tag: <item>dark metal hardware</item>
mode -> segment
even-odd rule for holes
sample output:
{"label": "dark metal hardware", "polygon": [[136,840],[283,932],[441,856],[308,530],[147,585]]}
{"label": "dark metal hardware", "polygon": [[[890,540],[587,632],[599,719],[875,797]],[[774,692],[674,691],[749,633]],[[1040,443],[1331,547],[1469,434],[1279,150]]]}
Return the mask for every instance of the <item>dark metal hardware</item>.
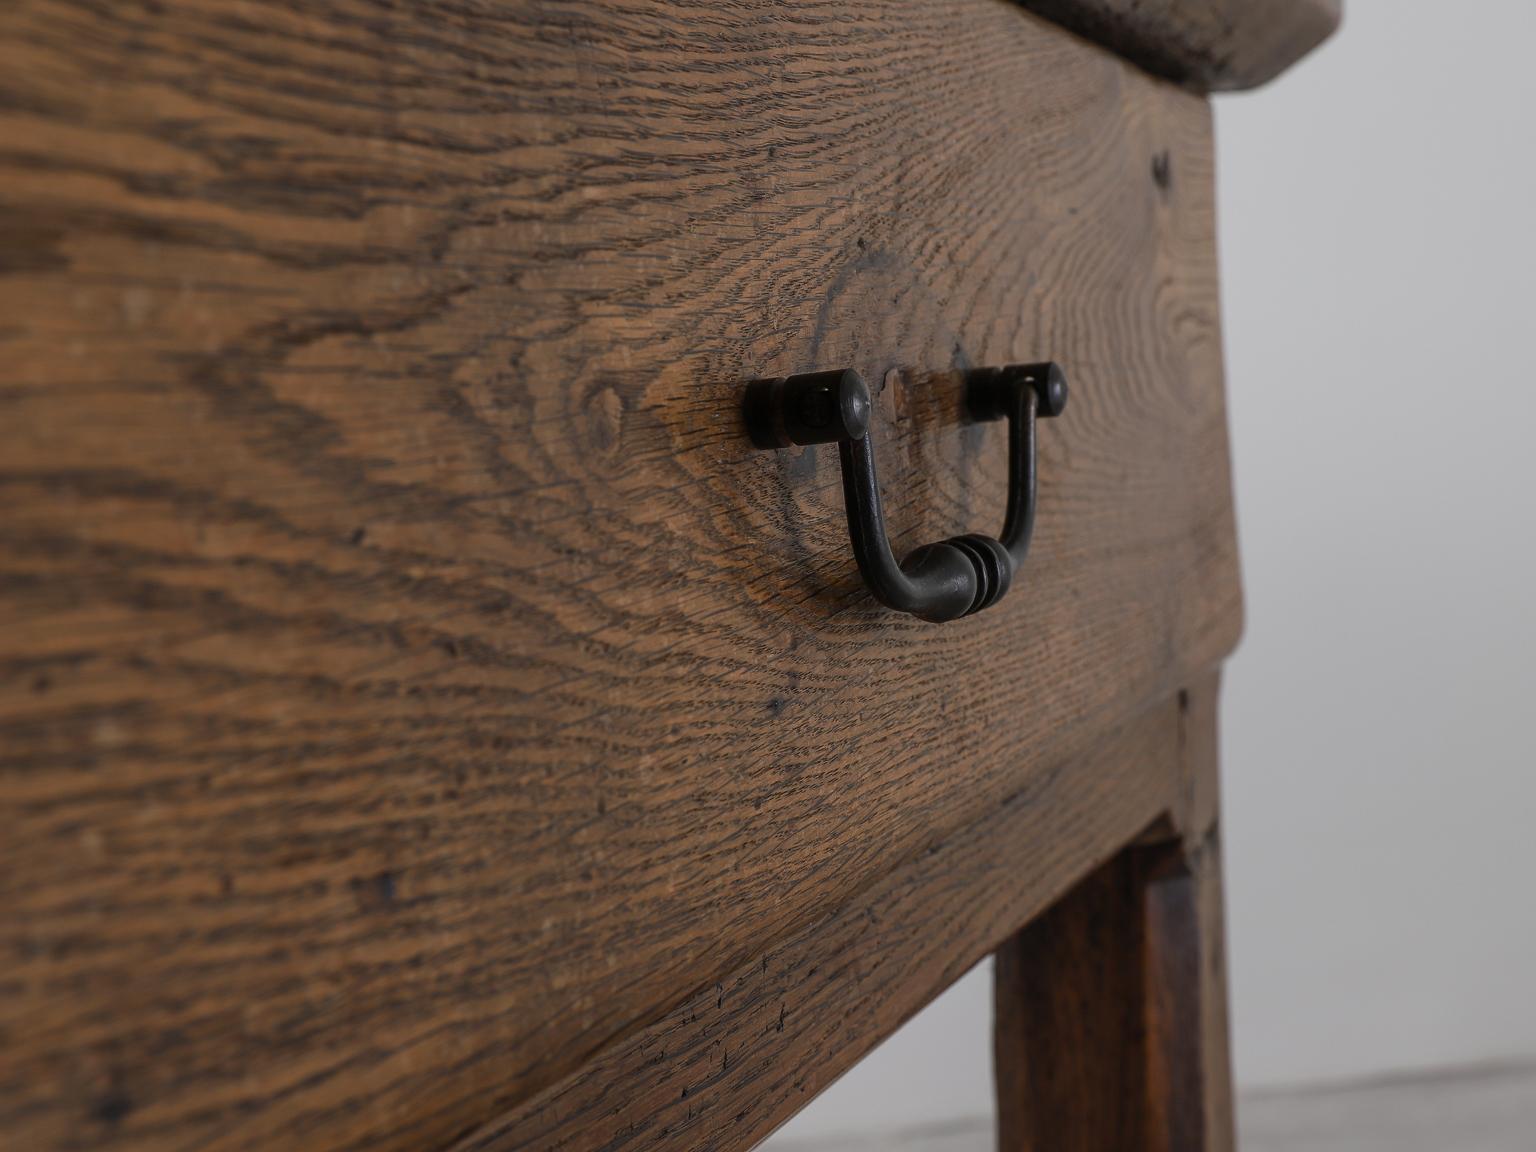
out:
{"label": "dark metal hardware", "polygon": [[966,406],[976,421],[1009,420],[1009,491],[1003,531],[998,539],[974,533],[919,547],[897,564],[885,529],[870,428],[872,408],[868,386],[853,370],[808,373],[750,383],[744,401],[744,418],[753,444],[762,449],[835,442],[839,444],[846,514],[858,569],[874,596],[888,607],[936,622],[955,619],[987,608],[1003,597],[1027,555],[1035,518],[1037,483],[1035,418],[1056,416],[1064,410],[1068,393],[1064,372],[1053,362],[969,371],[965,376]]}

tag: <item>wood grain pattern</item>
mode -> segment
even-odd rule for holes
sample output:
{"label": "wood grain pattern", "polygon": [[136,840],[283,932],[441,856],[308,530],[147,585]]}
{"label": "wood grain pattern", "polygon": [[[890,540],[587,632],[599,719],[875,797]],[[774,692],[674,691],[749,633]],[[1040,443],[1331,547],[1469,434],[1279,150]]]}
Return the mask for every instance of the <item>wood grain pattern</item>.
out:
{"label": "wood grain pattern", "polygon": [[999,949],[996,970],[995,1066],[998,1106],[998,1148],[1003,1152],[1229,1152],[1234,1146],[1219,845],[1215,807],[1216,682],[1213,676],[1180,697],[1179,798],[1141,841],[1104,865]]}
{"label": "wood grain pattern", "polygon": [[[0,1134],[20,1147],[419,1148],[443,1145],[534,1095],[977,819],[1230,650],[1241,625],[1221,386],[1207,107],[1016,9],[984,0],[697,3],[391,5],[28,0],[0,19],[0,348],[0,828]],[[740,384],[754,375],[850,365],[881,381],[880,463],[898,546],[997,525],[1004,504],[1002,432],[959,422],[955,369],[1049,355],[1073,373],[1073,408],[1042,435],[1042,505],[1030,570],[998,609],[940,629],[877,610],[861,590],[843,534],[835,453],[753,454],[736,422]]]}
{"label": "wood grain pattern", "polygon": [[830,915],[778,944],[613,1048],[566,1081],[463,1142],[453,1152],[668,1148],[745,1149],[764,1137],[1087,871],[1157,817],[1178,807],[1183,789],[1182,713],[1177,701],[1166,701],[1121,726],[1098,745],[1009,797],[992,813],[884,877]]}
{"label": "wood grain pattern", "polygon": [[1016,0],[1029,9],[1113,50],[1153,73],[1203,92],[1252,88],[1269,82],[1318,46],[1338,28],[1342,17],[1342,0]]}
{"label": "wood grain pattern", "polygon": [[1204,1148],[1211,1152],[1229,1152],[1236,1144],[1235,1094],[1231,1059],[1224,878],[1220,824],[1219,719],[1220,673],[1218,668],[1196,682],[1183,694],[1183,745],[1186,759],[1186,794],[1183,804],[1175,808],[1176,833],[1184,865],[1193,881],[1198,971],[1191,986],[1198,989],[1198,1033],[1189,1040],[1198,1045]]}

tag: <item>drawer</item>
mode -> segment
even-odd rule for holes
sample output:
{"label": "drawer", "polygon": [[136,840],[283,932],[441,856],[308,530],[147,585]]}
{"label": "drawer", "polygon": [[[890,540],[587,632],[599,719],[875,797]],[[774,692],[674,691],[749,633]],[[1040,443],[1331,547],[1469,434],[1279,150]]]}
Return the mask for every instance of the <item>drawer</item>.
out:
{"label": "drawer", "polygon": [[[483,5],[367,17],[177,0],[156,11],[56,2],[6,16],[0,42],[25,93],[0,119],[0,193],[8,239],[0,283],[7,385],[0,434],[0,810],[9,866],[1,877],[0,1129],[27,1147],[437,1148],[559,1083],[620,1039],[832,913],[880,876],[973,825],[1220,660],[1241,628],[1214,260],[1211,131],[1207,105],[1017,8],[990,0],[835,0],[807,5]],[[834,448],[754,451],[739,412],[750,379],[852,367],[872,383],[883,499],[895,549],[1000,526],[1008,487],[1004,429],[965,418],[960,383],[966,368],[1047,359],[1067,369],[1072,404],[1040,431],[1040,505],[1032,554],[1005,600],[974,617],[933,625],[876,605],[853,565]]]}

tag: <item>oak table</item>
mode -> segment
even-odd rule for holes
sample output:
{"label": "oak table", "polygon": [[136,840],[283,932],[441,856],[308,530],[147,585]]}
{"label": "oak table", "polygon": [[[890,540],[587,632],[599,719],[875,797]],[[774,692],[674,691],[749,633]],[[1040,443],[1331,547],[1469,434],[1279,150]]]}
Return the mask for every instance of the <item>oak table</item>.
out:
{"label": "oak table", "polygon": [[1000,1142],[1004,1149],[1224,1149],[1230,1144],[1215,745],[1218,670],[1242,626],[1218,318],[1209,91],[1264,82],[1325,38],[1339,18],[1332,0],[558,0],[330,0],[20,0],[0,15],[0,1149],[745,1149],[762,1138],[987,952],[996,950]]}

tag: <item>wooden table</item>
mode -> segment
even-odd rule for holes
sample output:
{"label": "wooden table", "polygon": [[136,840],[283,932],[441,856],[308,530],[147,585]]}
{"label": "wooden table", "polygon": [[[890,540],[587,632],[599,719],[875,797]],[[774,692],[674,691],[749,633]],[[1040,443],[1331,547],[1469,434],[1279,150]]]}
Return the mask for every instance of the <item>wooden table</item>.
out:
{"label": "wooden table", "polygon": [[[1230,1145],[1215,746],[1218,669],[1242,627],[1218,318],[1210,110],[1202,92],[1266,81],[1328,34],[1339,14],[1330,0],[740,0],[473,0],[400,6],[377,0],[25,0],[0,14],[0,829],[0,1149],[744,1149],[762,1138],[987,952],[999,949],[996,1054],[1004,1149],[1219,1149]],[[976,615],[932,624],[877,604],[853,564],[834,445],[755,451],[739,414],[750,380],[851,369],[868,382],[886,520],[895,551],[1000,524],[1009,488],[1007,429],[968,412],[968,372],[1051,359],[1067,370],[1072,403],[1041,428],[1034,546],[1004,599]]]}

